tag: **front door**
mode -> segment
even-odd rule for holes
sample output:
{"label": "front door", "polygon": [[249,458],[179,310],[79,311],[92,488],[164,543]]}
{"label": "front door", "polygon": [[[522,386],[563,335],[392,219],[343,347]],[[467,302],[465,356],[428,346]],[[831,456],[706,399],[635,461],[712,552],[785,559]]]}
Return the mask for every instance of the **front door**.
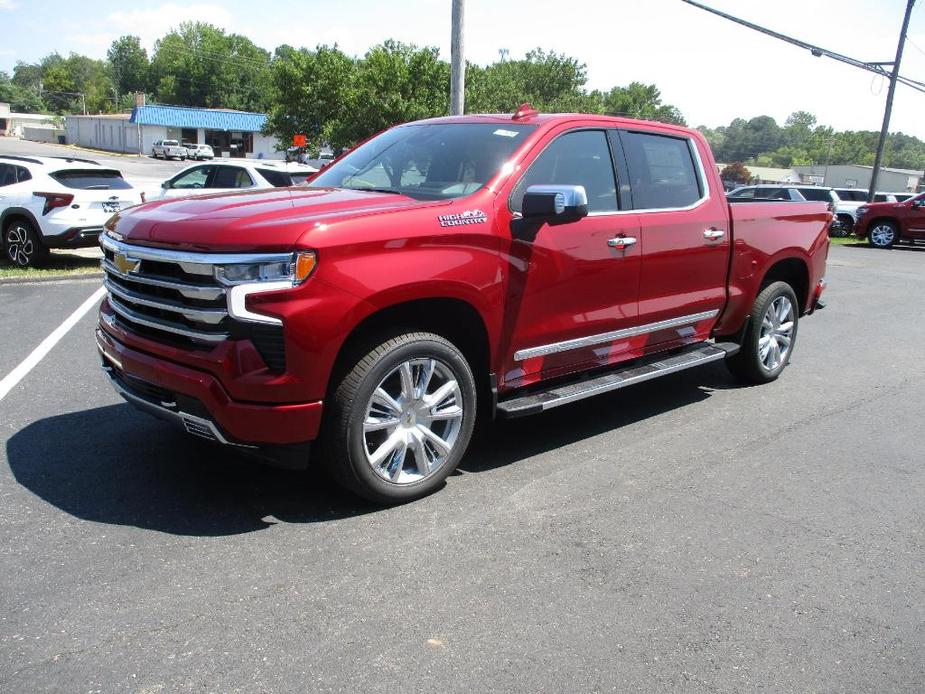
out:
{"label": "front door", "polygon": [[639,289],[639,330],[646,335],[646,348],[665,348],[670,343],[688,343],[707,339],[725,303],[731,231],[728,220],[728,204],[723,197],[710,196],[712,178],[708,179],[701,163],[705,157],[694,140],[660,133],[639,131],[621,131],[620,135],[628,169],[634,210],[638,213],[641,226],[641,273]]}
{"label": "front door", "polygon": [[[505,353],[509,355],[502,380],[507,387],[517,387],[598,364],[606,364],[618,360],[628,347],[626,342],[608,334],[635,324],[640,262],[637,215],[619,211],[616,180],[610,144],[604,129],[580,129],[557,134],[528,167],[508,198],[498,200],[513,213],[510,273],[505,308],[504,334],[510,339]],[[583,185],[588,196],[589,216],[575,222],[526,229],[517,217],[527,186],[546,184]],[[625,245],[611,243],[625,237]]]}

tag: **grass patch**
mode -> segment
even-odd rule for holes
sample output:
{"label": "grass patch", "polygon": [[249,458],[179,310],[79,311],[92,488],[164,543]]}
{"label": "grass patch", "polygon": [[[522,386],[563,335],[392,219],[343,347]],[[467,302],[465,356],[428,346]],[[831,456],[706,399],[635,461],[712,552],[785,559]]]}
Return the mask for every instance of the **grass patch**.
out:
{"label": "grass patch", "polygon": [[0,281],[11,279],[40,279],[63,278],[100,273],[100,261],[98,257],[89,257],[62,252],[52,251],[48,262],[43,268],[20,268],[7,263],[0,263]]}
{"label": "grass patch", "polygon": [[858,238],[854,236],[847,237],[830,237],[830,241],[831,245],[852,245],[867,246],[869,245],[867,241]]}

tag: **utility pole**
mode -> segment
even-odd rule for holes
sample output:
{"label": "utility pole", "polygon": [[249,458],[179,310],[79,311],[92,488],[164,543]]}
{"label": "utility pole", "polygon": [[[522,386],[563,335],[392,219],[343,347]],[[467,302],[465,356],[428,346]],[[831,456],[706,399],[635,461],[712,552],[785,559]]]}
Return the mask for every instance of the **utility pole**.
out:
{"label": "utility pole", "polygon": [[464,30],[464,10],[465,0],[452,0],[451,64],[450,109],[450,115],[462,115],[464,111],[465,79]]}
{"label": "utility pole", "polygon": [[869,187],[868,202],[873,202],[878,182],[882,161],[883,154],[889,129],[894,95],[908,27],[915,0],[907,0],[907,5],[897,47],[895,59],[893,63],[882,126],[876,153]]}

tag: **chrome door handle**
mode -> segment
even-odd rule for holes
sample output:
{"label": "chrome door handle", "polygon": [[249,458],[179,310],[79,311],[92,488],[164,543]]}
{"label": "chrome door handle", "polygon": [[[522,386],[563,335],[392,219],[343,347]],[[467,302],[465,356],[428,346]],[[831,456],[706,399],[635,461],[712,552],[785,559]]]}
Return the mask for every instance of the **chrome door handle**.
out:
{"label": "chrome door handle", "polygon": [[616,237],[608,240],[608,246],[619,250],[623,250],[637,243],[637,239],[633,237]]}
{"label": "chrome door handle", "polygon": [[717,229],[708,229],[703,232],[705,239],[710,240],[718,240],[722,239],[725,235],[725,231]]}

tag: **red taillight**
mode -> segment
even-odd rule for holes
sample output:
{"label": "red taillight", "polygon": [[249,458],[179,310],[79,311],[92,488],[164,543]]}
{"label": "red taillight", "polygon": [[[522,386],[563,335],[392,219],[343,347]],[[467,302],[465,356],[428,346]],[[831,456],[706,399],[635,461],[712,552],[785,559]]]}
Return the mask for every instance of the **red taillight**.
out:
{"label": "red taillight", "polygon": [[43,215],[45,215],[54,208],[65,207],[71,204],[74,198],[74,194],[68,194],[44,192],[34,192],[33,195],[44,198],[45,202],[43,210]]}

